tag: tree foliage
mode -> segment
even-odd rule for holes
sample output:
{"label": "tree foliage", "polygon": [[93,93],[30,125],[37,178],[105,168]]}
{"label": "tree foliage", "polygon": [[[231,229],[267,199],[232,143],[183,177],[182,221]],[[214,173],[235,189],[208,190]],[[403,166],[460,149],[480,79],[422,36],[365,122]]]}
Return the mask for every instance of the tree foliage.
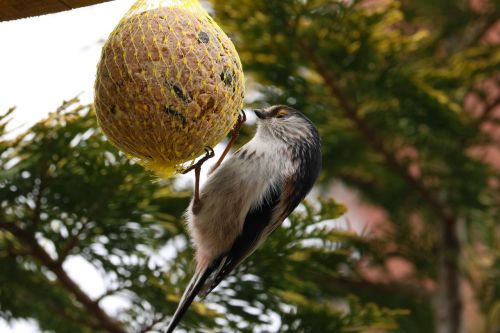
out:
{"label": "tree foliage", "polygon": [[[298,1],[229,0],[212,2],[215,18],[234,39],[255,97],[251,104],[291,104],[308,115],[319,127],[323,141],[324,168],[316,189],[320,199],[302,205],[278,231],[204,302],[195,303],[180,326],[187,332],[420,332],[457,333],[463,325],[464,284],[471,289],[483,324],[465,327],[471,332],[490,333],[499,327],[500,290],[499,213],[499,164],[486,157],[498,144],[498,95],[491,94],[491,84],[498,86],[499,48],[481,38],[497,21],[499,8],[490,2],[478,11],[463,1]],[[15,109],[0,117],[0,317],[5,319],[32,318],[47,332],[158,332],[164,327],[193,271],[192,251],[185,233],[183,213],[190,198],[190,191],[173,180],[157,179],[112,147],[98,130],[93,109],[73,99],[15,139],[7,134],[6,126]],[[387,229],[380,236],[357,233],[337,221],[346,207],[328,198],[332,184],[340,182],[357,192],[367,202],[384,212]],[[71,275],[67,264],[76,258],[87,260],[101,274],[108,290],[99,297],[91,297]],[[411,274],[403,280],[391,277],[387,262],[395,258],[411,265]],[[113,313],[106,311],[106,300],[119,296],[124,306]],[[371,279],[369,272],[381,272],[383,279]],[[473,98],[478,112],[466,101]],[[253,128],[245,126],[247,138]]]}

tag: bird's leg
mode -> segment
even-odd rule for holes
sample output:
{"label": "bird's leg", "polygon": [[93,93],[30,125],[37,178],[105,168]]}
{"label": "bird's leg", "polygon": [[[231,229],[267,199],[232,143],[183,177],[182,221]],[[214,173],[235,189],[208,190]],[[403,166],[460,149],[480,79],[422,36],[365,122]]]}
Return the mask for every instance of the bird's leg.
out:
{"label": "bird's leg", "polygon": [[199,210],[200,202],[200,194],[199,190],[200,176],[201,167],[205,161],[215,156],[213,149],[210,147],[206,147],[205,150],[206,154],[199,160],[193,165],[182,172],[184,175],[192,170],[196,171],[195,172],[195,189],[193,207],[193,211],[198,210]]}
{"label": "bird's leg", "polygon": [[242,125],[246,120],[246,115],[244,111],[242,110],[238,117],[237,121],[233,128],[231,132],[231,138],[225,149],[222,154],[218,160],[209,172],[209,174],[216,170],[220,165],[231,148],[238,137]]}

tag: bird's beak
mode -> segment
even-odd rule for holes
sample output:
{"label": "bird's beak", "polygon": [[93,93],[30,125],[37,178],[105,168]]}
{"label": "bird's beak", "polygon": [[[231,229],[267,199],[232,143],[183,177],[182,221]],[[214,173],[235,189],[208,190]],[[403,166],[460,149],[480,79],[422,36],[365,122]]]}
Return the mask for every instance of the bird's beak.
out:
{"label": "bird's beak", "polygon": [[265,115],[263,111],[260,109],[254,109],[253,111],[255,112],[256,116],[260,119],[265,119]]}

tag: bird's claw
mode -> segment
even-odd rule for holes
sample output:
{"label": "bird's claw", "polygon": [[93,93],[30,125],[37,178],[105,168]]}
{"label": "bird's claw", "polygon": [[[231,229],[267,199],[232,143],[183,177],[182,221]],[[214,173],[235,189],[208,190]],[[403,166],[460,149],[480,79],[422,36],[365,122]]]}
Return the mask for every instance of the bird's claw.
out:
{"label": "bird's claw", "polygon": [[206,153],[204,157],[199,161],[201,161],[205,162],[207,160],[215,156],[215,153],[212,147],[206,146],[204,149],[204,150]]}
{"label": "bird's claw", "polygon": [[186,174],[191,171],[198,168],[199,169],[200,169],[203,163],[207,160],[215,156],[215,153],[212,147],[207,146],[204,148],[205,154],[202,158],[201,158],[194,164],[188,168],[183,171],[182,174]]}
{"label": "bird's claw", "polygon": [[247,119],[246,116],[246,112],[245,114],[244,110],[241,110],[241,112],[238,116],[238,122],[244,123]]}
{"label": "bird's claw", "polygon": [[241,128],[242,125],[246,120],[247,119],[244,110],[241,110],[240,114],[238,116],[237,121],[233,128],[231,132],[231,134],[233,137],[237,137]]}

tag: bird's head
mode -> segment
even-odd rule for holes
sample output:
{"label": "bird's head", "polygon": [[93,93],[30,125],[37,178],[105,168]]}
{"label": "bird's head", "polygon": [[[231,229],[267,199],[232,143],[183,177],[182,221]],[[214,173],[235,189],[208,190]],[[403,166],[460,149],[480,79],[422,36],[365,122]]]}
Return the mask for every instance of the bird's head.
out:
{"label": "bird's head", "polygon": [[254,111],[257,117],[258,129],[257,134],[266,140],[278,139],[290,144],[299,141],[304,141],[314,143],[319,141],[319,135],[317,130],[313,123],[304,115],[299,111],[286,105],[276,105],[261,109],[255,109]]}

